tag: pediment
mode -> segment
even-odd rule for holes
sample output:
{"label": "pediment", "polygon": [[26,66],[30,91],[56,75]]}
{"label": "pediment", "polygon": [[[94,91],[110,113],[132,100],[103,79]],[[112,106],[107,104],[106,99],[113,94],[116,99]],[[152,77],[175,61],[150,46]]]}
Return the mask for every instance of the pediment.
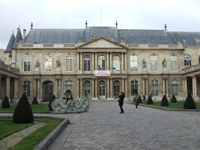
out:
{"label": "pediment", "polygon": [[87,43],[81,45],[77,48],[110,48],[119,49],[123,48],[123,49],[127,47],[123,45],[107,39],[105,38],[99,38],[94,40],[93,40]]}

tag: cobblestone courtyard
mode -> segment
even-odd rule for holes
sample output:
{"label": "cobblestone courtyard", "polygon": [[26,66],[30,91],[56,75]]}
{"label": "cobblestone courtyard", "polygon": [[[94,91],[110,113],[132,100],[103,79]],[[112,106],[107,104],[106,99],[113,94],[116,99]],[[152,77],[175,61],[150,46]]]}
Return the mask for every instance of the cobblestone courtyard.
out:
{"label": "cobblestone courtyard", "polygon": [[68,150],[81,149],[79,150],[88,149],[107,149],[117,150],[119,149],[152,150],[168,149],[173,150],[195,150],[200,149],[200,112],[166,111],[144,107],[140,107],[136,110],[134,105],[128,104],[124,105],[125,114],[119,114],[120,110],[117,103],[113,102],[92,102],[89,112],[77,114],[74,117],[74,114],[69,114],[68,117],[71,118],[73,117],[72,124],[68,125],[68,126],[53,143],[48,149],[51,150],[55,149]]}

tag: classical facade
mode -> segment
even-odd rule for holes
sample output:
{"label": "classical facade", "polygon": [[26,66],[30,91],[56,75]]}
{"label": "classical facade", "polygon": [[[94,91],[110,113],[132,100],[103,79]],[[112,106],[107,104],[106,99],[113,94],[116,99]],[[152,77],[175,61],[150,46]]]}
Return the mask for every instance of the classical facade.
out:
{"label": "classical facade", "polygon": [[171,97],[175,95],[178,100],[184,100],[188,92],[192,93],[195,100],[199,100],[200,94],[200,32],[173,32],[165,30],[147,30],[125,29],[119,29],[117,27],[88,27],[86,23],[86,27],[82,29],[35,29],[31,26],[30,30],[27,35],[25,28],[22,34],[19,28],[16,35],[12,34],[5,52],[6,59],[5,64],[1,64],[0,70],[1,78],[1,99],[7,95],[11,100],[19,98],[25,92],[29,100],[33,100],[35,96],[41,101],[48,101],[54,93],[55,97],[60,92],[64,93],[67,89],[71,91],[73,98],[80,99],[84,94],[93,94],[92,100],[104,99],[107,100],[114,100],[122,90],[125,94],[125,100],[131,100],[136,92],[141,96],[145,94],[149,95],[152,94],[155,101],[160,101],[164,95]]}

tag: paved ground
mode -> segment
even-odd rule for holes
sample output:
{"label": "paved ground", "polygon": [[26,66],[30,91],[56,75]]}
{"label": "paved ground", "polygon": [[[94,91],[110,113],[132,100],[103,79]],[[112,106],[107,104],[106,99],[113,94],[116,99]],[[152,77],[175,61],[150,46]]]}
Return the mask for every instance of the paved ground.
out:
{"label": "paved ground", "polygon": [[[56,116],[64,118],[69,118],[72,123],[65,128],[59,136],[50,146],[47,150],[85,150],[83,149],[92,150],[123,150],[127,149],[132,150],[191,150],[196,150],[200,149],[200,112],[189,112],[167,111],[139,106],[137,110],[134,105],[128,104],[124,105],[125,114],[119,114],[119,108],[117,102],[92,102],[91,107],[89,111],[85,113],[69,114],[60,114]],[[35,114],[35,116],[44,116],[48,115],[52,116],[54,114]]]}
{"label": "paved ground", "polygon": [[72,121],[74,123],[69,125],[52,144],[47,150],[78,150],[82,150],[86,149],[91,150],[97,149],[110,150],[126,149],[145,150],[188,150],[195,150],[200,149],[200,112],[184,112],[166,111],[144,107],[140,107],[140,105],[138,109],[135,109],[134,105],[126,104],[124,106],[125,114],[119,114],[119,108],[116,102],[92,102],[89,112],[77,114],[72,116],[68,115],[68,117],[73,118]]}

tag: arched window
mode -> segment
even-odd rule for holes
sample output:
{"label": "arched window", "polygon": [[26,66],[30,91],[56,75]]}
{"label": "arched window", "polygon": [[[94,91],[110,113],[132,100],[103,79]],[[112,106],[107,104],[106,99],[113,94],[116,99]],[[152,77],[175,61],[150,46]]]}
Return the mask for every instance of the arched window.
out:
{"label": "arched window", "polygon": [[119,56],[114,56],[113,59],[113,73],[120,73],[120,60]]}
{"label": "arched window", "polygon": [[172,95],[178,95],[178,81],[174,80],[172,82]]}
{"label": "arched window", "polygon": [[191,56],[188,54],[184,56],[184,66],[191,66]]}
{"label": "arched window", "polygon": [[131,95],[139,94],[138,93],[138,81],[136,80],[132,80],[131,83]]}
{"label": "arched window", "polygon": [[73,91],[73,85],[72,81],[66,81],[65,87],[66,85],[66,91],[69,90],[70,90],[71,93],[68,95],[72,95]]}
{"label": "arched window", "polygon": [[98,63],[98,70],[105,70],[105,57],[103,56],[99,56]]}
{"label": "arched window", "polygon": [[84,57],[84,71],[90,71],[90,55],[89,57],[88,55]]}
{"label": "arched window", "polygon": [[114,89],[114,97],[118,97],[120,92],[120,82],[118,80],[113,83]]}
{"label": "arched window", "polygon": [[84,84],[84,94],[87,95],[91,93],[91,83],[89,81],[85,81]]}
{"label": "arched window", "polygon": [[158,80],[152,80],[152,94],[154,95],[158,95]]}

